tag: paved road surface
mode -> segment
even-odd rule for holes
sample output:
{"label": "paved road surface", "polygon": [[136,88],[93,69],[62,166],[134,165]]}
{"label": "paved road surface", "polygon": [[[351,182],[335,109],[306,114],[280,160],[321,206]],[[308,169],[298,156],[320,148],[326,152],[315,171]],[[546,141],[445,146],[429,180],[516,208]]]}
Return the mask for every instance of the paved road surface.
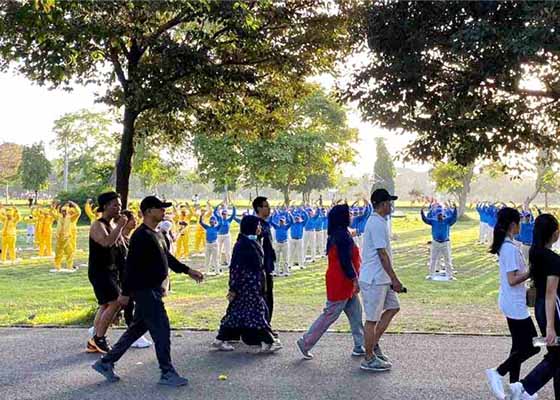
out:
{"label": "paved road surface", "polygon": [[[182,399],[221,400],[282,399],[327,400],[349,399],[466,400],[491,399],[484,380],[484,369],[497,364],[509,351],[509,338],[501,337],[440,336],[434,335],[387,335],[383,342],[384,351],[394,359],[394,370],[384,373],[367,373],[359,370],[359,360],[349,356],[352,345],[350,334],[327,334],[314,349],[315,360],[303,361],[293,345],[299,334],[286,332],[280,336],[286,348],[274,355],[256,355],[243,345],[235,353],[222,353],[208,350],[214,334],[206,332],[172,331],[172,352],[176,368],[190,379],[189,386],[182,388],[166,388],[156,385],[159,375],[153,349],[131,349],[116,366],[122,380],[114,384],[107,383],[89,367],[98,356],[84,353],[87,334],[85,329],[12,329],[0,329],[0,400],[90,399],[103,400]],[[540,394],[539,399],[554,399],[550,383]],[[539,353],[525,366],[524,372],[542,358]],[[114,342],[122,331],[110,333],[110,337]],[[229,376],[226,381],[217,380],[220,373]]]}

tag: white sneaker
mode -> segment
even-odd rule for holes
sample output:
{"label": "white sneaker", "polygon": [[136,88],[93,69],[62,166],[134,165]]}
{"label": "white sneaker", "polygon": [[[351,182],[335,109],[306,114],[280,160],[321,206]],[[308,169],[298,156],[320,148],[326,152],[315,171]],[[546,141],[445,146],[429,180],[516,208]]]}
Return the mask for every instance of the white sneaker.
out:
{"label": "white sneaker", "polygon": [[61,271],[57,269],[56,269],[50,269],[49,272],[52,273],[57,273]]}
{"label": "white sneaker", "polygon": [[425,279],[428,280],[432,280],[433,278],[434,277],[430,274],[431,275],[427,275]]}
{"label": "white sneaker", "polygon": [[236,349],[232,346],[232,345],[225,341],[221,341],[217,339],[212,342],[212,347],[220,351],[232,351]]}
{"label": "white sneaker", "polygon": [[88,331],[89,337],[93,337],[95,333],[95,327],[93,326],[89,328]]}
{"label": "white sneaker", "polygon": [[501,400],[505,400],[506,398],[501,377],[494,367],[490,369],[486,369],[486,373],[487,381],[488,385],[496,399]]}
{"label": "white sneaker", "polygon": [[274,353],[282,349],[282,345],[280,341],[279,340],[275,340],[274,342],[270,344],[262,343],[260,353],[265,354],[269,354]]}
{"label": "white sneaker", "polygon": [[510,400],[520,400],[524,399],[523,395],[525,391],[523,385],[519,382],[515,382],[517,383],[510,384],[511,395]]}
{"label": "white sneaker", "polygon": [[131,347],[136,348],[145,348],[150,347],[153,343],[149,340],[143,336],[141,336],[138,340],[133,343]]}

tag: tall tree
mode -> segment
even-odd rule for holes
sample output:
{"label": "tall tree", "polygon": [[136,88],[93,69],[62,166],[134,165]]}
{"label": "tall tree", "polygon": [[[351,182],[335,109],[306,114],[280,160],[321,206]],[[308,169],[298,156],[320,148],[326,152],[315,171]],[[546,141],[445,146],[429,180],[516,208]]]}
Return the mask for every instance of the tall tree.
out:
{"label": "tall tree", "polygon": [[297,79],[329,69],[340,53],[346,51],[345,19],[337,10],[325,4],[323,0],[303,0],[295,2],[198,0],[171,1],[105,1],[101,2],[74,0],[56,2],[52,0],[7,0],[0,3],[0,56],[29,78],[41,84],[66,87],[72,80],[81,83],[92,82],[108,86],[107,93],[98,99],[122,109],[122,134],[117,166],[116,186],[126,205],[136,132],[136,122],[143,118],[173,126],[183,125],[185,130],[164,129],[169,139],[177,141],[186,138],[190,124],[211,100],[217,100],[258,87],[273,71]]}
{"label": "tall tree", "polygon": [[371,1],[353,9],[356,43],[362,43],[366,37],[370,53],[369,62],[357,72],[351,84],[345,88],[345,98],[358,101],[362,116],[386,128],[417,133],[416,139],[405,150],[408,158],[430,161],[453,160],[467,166],[479,158],[496,160],[511,153],[525,153],[535,148],[558,148],[560,141],[556,133],[560,125],[560,66],[557,60],[560,54],[557,44],[557,29],[560,18],[560,2],[436,1],[423,2],[409,1]]}
{"label": "tall tree", "polygon": [[98,113],[83,109],[78,111],[64,114],[54,122],[53,131],[56,135],[54,143],[62,158],[63,187],[66,192],[70,183],[82,183],[89,184],[101,176],[107,181],[114,168],[118,145],[118,138],[111,131],[112,120],[104,113]]}
{"label": "tall tree", "polygon": [[19,178],[24,189],[33,191],[35,195],[35,204],[37,204],[38,192],[48,187],[48,179],[52,169],[51,163],[46,157],[43,143],[41,142],[28,146],[24,146],[22,153],[22,160],[18,172]]}
{"label": "tall tree", "polygon": [[474,163],[467,166],[462,166],[454,162],[445,163],[441,162],[436,164],[434,168],[429,172],[436,185],[435,189],[437,192],[450,194],[458,204],[458,216],[461,217],[465,212],[467,197],[470,191],[474,173]]}
{"label": "tall tree", "polygon": [[371,190],[372,192],[380,187],[388,190],[390,194],[395,192],[395,184],[394,179],[396,176],[396,171],[393,162],[393,160],[386,146],[384,138],[376,138],[376,160],[374,166],[374,182]]}
{"label": "tall tree", "polygon": [[5,194],[6,204],[9,200],[9,185],[17,179],[18,175],[18,170],[21,163],[23,146],[13,143],[2,143],[0,146],[0,183],[5,184]]}

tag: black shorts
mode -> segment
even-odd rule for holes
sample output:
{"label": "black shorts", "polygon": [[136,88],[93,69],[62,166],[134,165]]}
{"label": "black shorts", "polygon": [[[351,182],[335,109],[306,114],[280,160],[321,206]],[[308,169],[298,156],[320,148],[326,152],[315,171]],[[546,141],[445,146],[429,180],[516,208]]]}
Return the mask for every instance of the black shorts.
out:
{"label": "black shorts", "polygon": [[97,276],[92,279],[90,277],[90,281],[93,287],[94,292],[99,305],[107,304],[116,300],[120,294],[120,290],[117,277],[118,276],[110,274],[110,275],[101,276]]}

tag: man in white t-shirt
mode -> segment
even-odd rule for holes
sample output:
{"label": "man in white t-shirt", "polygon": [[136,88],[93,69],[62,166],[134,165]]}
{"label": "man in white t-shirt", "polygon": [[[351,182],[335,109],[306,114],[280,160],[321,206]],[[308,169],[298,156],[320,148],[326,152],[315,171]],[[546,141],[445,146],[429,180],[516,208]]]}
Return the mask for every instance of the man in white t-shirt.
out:
{"label": "man in white t-shirt", "polygon": [[376,189],[371,196],[371,201],[374,211],[366,223],[362,253],[362,264],[359,277],[359,282],[366,319],[365,330],[365,344],[366,356],[360,367],[363,371],[388,371],[392,366],[387,356],[383,354],[379,345],[379,340],[393,318],[400,309],[400,305],[397,293],[403,288],[392,266],[392,256],[388,218],[391,212],[391,202],[397,199],[397,196],[390,195],[385,189]]}

